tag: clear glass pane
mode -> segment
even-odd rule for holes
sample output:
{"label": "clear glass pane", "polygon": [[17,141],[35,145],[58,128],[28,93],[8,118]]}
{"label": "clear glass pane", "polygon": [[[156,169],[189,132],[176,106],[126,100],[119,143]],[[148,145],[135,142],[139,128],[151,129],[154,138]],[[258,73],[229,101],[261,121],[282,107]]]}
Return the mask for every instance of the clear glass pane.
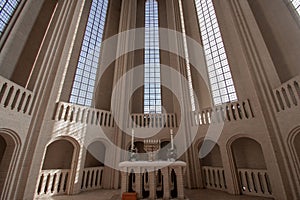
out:
{"label": "clear glass pane", "polygon": [[0,39],[2,35],[10,20],[19,4],[21,0],[12,0],[14,1],[8,0],[0,0]]}
{"label": "clear glass pane", "polygon": [[[100,49],[106,16],[108,4],[108,0],[93,0],[90,11],[88,21],[85,32],[85,35],[82,44],[80,56],[78,61],[76,73],[70,98],[70,102],[81,105],[91,106],[93,95],[94,88],[99,59],[100,53]],[[75,92],[76,89],[79,92]]]}
{"label": "clear glass pane", "polygon": [[145,68],[144,77],[144,113],[162,113],[161,106],[161,95],[160,64],[159,41],[159,33],[157,28],[159,23],[158,18],[158,4],[156,0],[146,0],[145,19],[145,40],[144,65],[145,63],[144,70]]}
{"label": "clear glass pane", "polygon": [[212,0],[195,0],[196,7],[200,26],[200,30],[202,37],[203,42],[203,46],[208,67],[209,77],[211,85],[211,89],[214,103],[216,105],[224,103],[231,101],[237,101],[237,96],[234,87],[231,74],[226,55],[224,45],[222,39],[215,12]]}

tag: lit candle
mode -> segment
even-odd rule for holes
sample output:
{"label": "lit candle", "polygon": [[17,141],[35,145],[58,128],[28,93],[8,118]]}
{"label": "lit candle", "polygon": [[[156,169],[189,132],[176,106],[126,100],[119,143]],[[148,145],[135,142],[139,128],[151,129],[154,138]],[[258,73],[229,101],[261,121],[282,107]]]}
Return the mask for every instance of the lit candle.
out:
{"label": "lit candle", "polygon": [[170,129],[171,141],[171,150],[175,149],[174,148],[174,142],[173,135],[173,131],[174,130]]}
{"label": "lit candle", "polygon": [[134,129],[132,129],[132,134],[131,147],[132,151],[134,148]]}

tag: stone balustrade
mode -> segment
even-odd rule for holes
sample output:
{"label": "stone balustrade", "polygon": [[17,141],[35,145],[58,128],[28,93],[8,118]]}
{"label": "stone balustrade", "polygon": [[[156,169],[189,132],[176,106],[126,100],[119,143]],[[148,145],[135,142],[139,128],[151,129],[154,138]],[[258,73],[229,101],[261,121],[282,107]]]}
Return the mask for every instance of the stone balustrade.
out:
{"label": "stone balustrade", "polygon": [[273,93],[276,100],[276,104],[277,112],[278,112],[289,109],[294,108],[300,105],[300,76],[298,76],[294,78],[281,85],[281,86],[273,90]]}
{"label": "stone balustrade", "polygon": [[208,125],[212,123],[229,122],[244,120],[254,118],[253,109],[252,111],[251,105],[249,100],[244,100],[246,101],[239,101],[225,104],[211,108],[203,109],[200,111],[196,111],[192,113],[193,125],[195,126]]}
{"label": "stone balustrade", "polygon": [[164,161],[152,161],[154,162],[141,161],[131,162],[127,161],[119,164],[121,172],[121,193],[133,192],[137,193],[138,198],[142,198],[155,199],[157,198],[168,199],[174,198],[179,199],[184,199],[184,193],[183,176],[185,172],[186,163],[181,161],[172,162]]}
{"label": "stone balustrade", "polygon": [[1,76],[0,77],[0,104],[3,108],[11,110],[17,112],[29,115],[31,114],[30,111],[31,108],[33,103],[33,92],[26,89],[8,80]]}
{"label": "stone balustrade", "polygon": [[166,127],[170,128],[174,128],[178,126],[177,123],[176,115],[173,113],[168,113],[158,114],[160,113],[152,114],[141,113],[139,114],[131,114],[131,120],[129,120],[128,127],[129,128],[162,128]]}
{"label": "stone balustrade", "polygon": [[102,185],[103,173],[104,167],[93,167],[91,168],[85,168],[83,171],[82,179],[81,184],[81,191],[93,190],[98,189],[100,189],[104,186]]}
{"label": "stone balustrade", "polygon": [[[78,123],[83,123],[91,125],[98,125],[106,127],[114,127],[115,125],[114,119],[112,113],[108,111],[101,110],[85,106],[78,105],[70,103],[59,102],[55,113],[54,120],[58,121],[62,121]],[[173,128],[177,127],[177,120],[175,114],[149,114],[142,113],[138,114],[131,114],[131,120],[128,120],[127,128]]]}
{"label": "stone balustrade", "polygon": [[71,103],[59,102],[57,106],[57,108],[55,116],[55,120],[58,121],[62,120],[65,121],[70,122],[83,123],[91,125],[98,125],[106,127],[114,127],[114,121],[111,112],[97,109],[79,105],[73,104]]}
{"label": "stone balustrade", "polygon": [[222,191],[226,191],[227,189],[226,181],[225,176],[224,169],[221,167],[203,166],[202,168],[202,172],[205,188],[212,189],[220,190]]}
{"label": "stone balustrade", "polygon": [[247,169],[238,169],[239,182],[240,184],[242,194],[258,196],[267,197],[272,197],[272,189],[271,187],[267,170]]}
{"label": "stone balustrade", "polygon": [[67,186],[69,181],[70,171],[69,169],[53,169],[51,170],[43,170],[40,172],[38,185],[36,191],[36,197],[48,196],[57,195],[61,195],[66,194],[67,190]]}

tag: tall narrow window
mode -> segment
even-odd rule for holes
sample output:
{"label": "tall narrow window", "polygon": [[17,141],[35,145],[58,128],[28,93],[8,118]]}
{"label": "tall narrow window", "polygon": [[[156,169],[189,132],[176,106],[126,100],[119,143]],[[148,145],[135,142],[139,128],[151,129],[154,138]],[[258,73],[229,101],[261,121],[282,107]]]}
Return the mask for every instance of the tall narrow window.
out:
{"label": "tall narrow window", "polygon": [[216,105],[237,100],[237,97],[231,74],[225,50],[220,31],[214,8],[212,0],[195,0],[198,17],[203,43],[205,55],[208,67],[209,78],[211,86],[212,95],[215,106]]}
{"label": "tall narrow window", "polygon": [[95,82],[99,59],[102,39],[104,28],[107,10],[108,4],[108,0],[93,0],[91,7],[87,24],[84,37],[82,44],[75,77],[71,94],[70,98],[70,102],[81,105],[91,106],[93,95]]}
{"label": "tall narrow window", "polygon": [[0,0],[0,39],[7,26],[16,9],[20,2],[20,0]]}
{"label": "tall narrow window", "polygon": [[145,19],[145,55],[144,62],[145,66],[144,79],[144,113],[162,113],[161,93],[160,64],[159,39],[159,32],[158,9],[158,4],[156,0],[146,0]]}
{"label": "tall narrow window", "polygon": [[300,0],[291,0],[292,3],[295,9],[298,13],[299,15],[300,13]]}

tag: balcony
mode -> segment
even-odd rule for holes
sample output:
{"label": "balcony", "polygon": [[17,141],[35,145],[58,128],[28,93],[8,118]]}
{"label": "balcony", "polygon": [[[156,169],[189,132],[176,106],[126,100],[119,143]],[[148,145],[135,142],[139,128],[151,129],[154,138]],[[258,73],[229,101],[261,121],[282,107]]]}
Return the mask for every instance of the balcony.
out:
{"label": "balcony", "polygon": [[300,104],[300,76],[298,76],[286,82],[279,87],[273,90],[273,94],[274,94],[277,112],[281,112],[285,110],[288,110],[293,109],[299,106]]}
{"label": "balcony", "polygon": [[30,116],[31,114],[31,110],[33,102],[33,96],[34,98],[33,92],[26,89],[9,80],[5,79],[4,77],[0,76],[0,105],[4,110],[9,111],[16,113],[20,113],[24,115]]}
{"label": "balcony", "polygon": [[211,108],[203,109],[199,111],[196,111],[192,113],[192,120],[193,118],[192,125],[195,126],[201,126],[208,125],[213,123],[230,122],[234,122],[238,121],[247,120],[254,118],[254,114],[249,100],[244,100],[246,101],[239,101],[225,104]]}

